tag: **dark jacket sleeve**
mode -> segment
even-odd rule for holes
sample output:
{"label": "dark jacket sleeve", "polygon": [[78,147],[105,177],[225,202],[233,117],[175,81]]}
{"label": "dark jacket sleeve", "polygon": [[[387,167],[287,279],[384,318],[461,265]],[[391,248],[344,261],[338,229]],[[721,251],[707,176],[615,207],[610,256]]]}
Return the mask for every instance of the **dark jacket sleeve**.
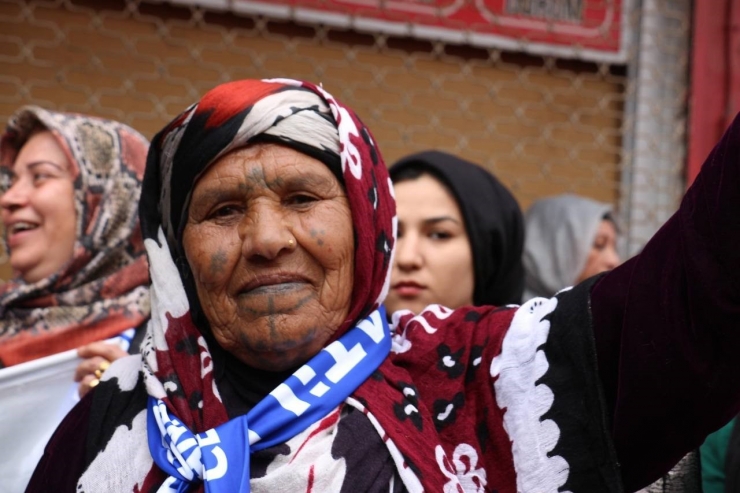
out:
{"label": "dark jacket sleeve", "polygon": [[612,434],[627,491],[634,491],[657,479],[688,452],[700,446],[706,436],[728,422],[740,408],[740,118],[736,118],[722,139],[709,156],[695,182],[687,192],[678,210],[637,256],[600,279],[593,288],[591,300],[599,370],[607,404],[612,417]]}
{"label": "dark jacket sleeve", "polygon": [[88,392],[72,410],[64,418],[50,439],[27,487],[26,493],[58,492],[63,493],[67,492],[74,493],[78,482],[86,466],[86,447],[89,419],[93,392]]}

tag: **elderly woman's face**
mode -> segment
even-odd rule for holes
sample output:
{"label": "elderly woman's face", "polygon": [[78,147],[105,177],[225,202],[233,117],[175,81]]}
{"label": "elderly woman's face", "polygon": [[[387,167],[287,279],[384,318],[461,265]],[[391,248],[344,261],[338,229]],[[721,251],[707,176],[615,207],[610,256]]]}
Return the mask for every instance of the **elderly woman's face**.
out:
{"label": "elderly woman's face", "polygon": [[344,189],[324,163],[291,149],[273,144],[259,144],[231,152],[214,163],[198,181],[193,191],[183,238],[183,247],[193,274],[200,303],[213,333],[219,344],[248,365],[267,370],[284,370],[305,362],[318,352],[347,317],[354,279],[354,241],[350,208]]}

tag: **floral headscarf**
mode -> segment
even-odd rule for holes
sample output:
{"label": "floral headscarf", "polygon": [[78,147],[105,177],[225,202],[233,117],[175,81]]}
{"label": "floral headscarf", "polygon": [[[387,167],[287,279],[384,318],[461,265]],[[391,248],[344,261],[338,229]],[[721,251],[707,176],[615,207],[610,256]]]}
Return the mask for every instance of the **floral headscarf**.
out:
{"label": "floral headscarf", "polygon": [[0,167],[11,168],[20,150],[32,133],[40,129],[50,130],[69,160],[74,183],[77,237],[72,258],[60,271],[35,283],[28,283],[16,278],[0,287],[0,360],[5,367],[111,337],[127,329],[141,325],[149,315],[149,298],[147,264],[136,211],[148,148],[148,140],[131,128],[118,122],[81,115],[53,112],[29,105],[20,109],[11,119],[0,143]]}

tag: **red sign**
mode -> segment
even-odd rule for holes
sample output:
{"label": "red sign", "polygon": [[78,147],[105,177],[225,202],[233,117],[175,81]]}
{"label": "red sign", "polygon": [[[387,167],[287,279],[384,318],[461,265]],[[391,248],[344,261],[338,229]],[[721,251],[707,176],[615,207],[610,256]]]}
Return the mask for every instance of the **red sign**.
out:
{"label": "red sign", "polygon": [[[620,62],[626,60],[622,37],[624,0],[278,0],[264,1],[236,0],[228,4],[234,9],[291,18],[299,21],[320,22],[327,24],[446,41],[597,60]],[[198,3],[212,3],[207,0]]]}

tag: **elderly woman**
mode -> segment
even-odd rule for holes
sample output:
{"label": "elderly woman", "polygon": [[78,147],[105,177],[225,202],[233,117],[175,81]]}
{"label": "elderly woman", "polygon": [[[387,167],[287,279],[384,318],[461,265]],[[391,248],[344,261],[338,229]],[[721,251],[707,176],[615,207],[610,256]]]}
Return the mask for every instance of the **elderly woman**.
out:
{"label": "elderly woman", "polygon": [[740,370],[734,358],[740,337],[734,317],[740,308],[740,289],[729,275],[740,268],[738,209],[740,205],[740,121],[735,124],[715,151],[677,213],[638,257],[606,275],[549,299],[537,298],[518,307],[430,308],[418,315],[395,316],[389,328],[381,306],[388,288],[395,233],[394,205],[387,172],[374,139],[354,114],[315,84],[281,80],[229,82],[212,90],[157,135],[150,151],[141,204],[142,225],[151,266],[153,311],[141,357],[121,358],[106,372],[102,383],[75,408],[58,429],[36,470],[29,491],[389,491],[630,491],[653,480],[739,409]]}

